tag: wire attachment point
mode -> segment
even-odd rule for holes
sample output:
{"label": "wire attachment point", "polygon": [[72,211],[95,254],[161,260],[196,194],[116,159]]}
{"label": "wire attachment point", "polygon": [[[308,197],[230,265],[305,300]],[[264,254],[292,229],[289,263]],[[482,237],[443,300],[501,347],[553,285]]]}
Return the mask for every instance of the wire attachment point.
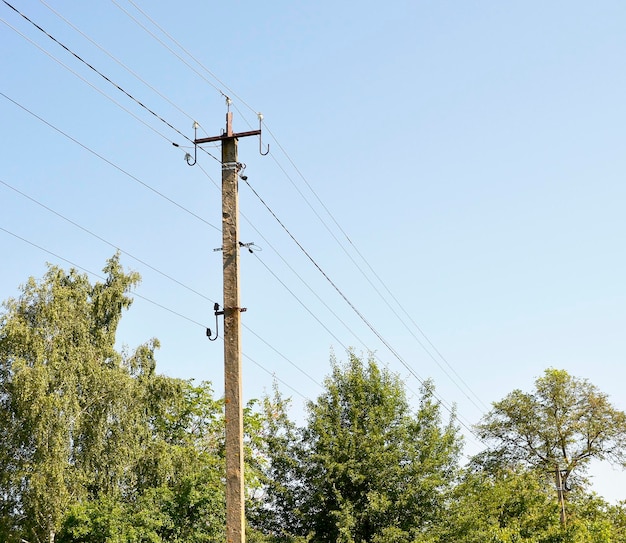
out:
{"label": "wire attachment point", "polygon": [[193,124],[194,134],[194,151],[193,162],[190,162],[192,158],[190,153],[186,153],[185,155],[185,159],[187,163],[189,166],[193,166],[196,164],[197,160],[197,142],[196,144],[197,136],[197,130],[199,127],[199,123],[195,120]]}
{"label": "wire attachment point", "polygon": [[262,248],[258,246],[253,242],[245,243],[241,242],[237,242],[241,248],[247,248],[250,253],[254,253],[256,251],[262,251]]}
{"label": "wire attachment point", "polygon": [[262,136],[262,128],[263,114],[259,112],[257,116],[259,120],[259,153],[263,156],[265,156],[269,154],[269,144],[267,144],[265,153],[264,151],[263,153]]}
{"label": "wire attachment point", "polygon": [[214,309],[216,321],[216,325],[215,329],[216,329],[215,335],[216,336],[212,337],[212,332],[210,328],[206,328],[206,334],[208,338],[210,341],[214,341],[218,339],[219,335],[218,316],[224,314],[224,311],[220,311],[219,308],[220,307],[218,303],[214,303]]}

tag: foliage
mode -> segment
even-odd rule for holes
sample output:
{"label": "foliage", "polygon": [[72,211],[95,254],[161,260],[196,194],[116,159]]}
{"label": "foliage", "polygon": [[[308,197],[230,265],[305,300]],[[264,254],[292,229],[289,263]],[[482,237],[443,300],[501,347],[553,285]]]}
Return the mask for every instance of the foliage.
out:
{"label": "foliage", "polygon": [[560,525],[558,505],[554,499],[555,492],[554,488],[546,488],[542,474],[519,466],[515,468],[492,468],[473,463],[467,470],[459,485],[455,488],[450,501],[446,521],[437,526],[432,534],[436,542],[461,541],[468,543],[609,543],[625,541],[623,527],[626,518],[622,509],[617,506],[611,506],[595,495],[579,491],[573,491],[568,503],[569,517],[566,528]]}
{"label": "foliage", "polygon": [[[409,540],[414,535],[427,530],[439,517],[443,509],[445,492],[453,479],[459,447],[457,432],[452,423],[442,428],[439,406],[434,400],[431,385],[424,385],[420,406],[416,414],[411,413],[402,384],[396,376],[379,368],[371,358],[365,363],[352,352],[349,361],[344,367],[333,361],[332,375],[325,380],[325,392],[314,402],[309,403],[307,425],[298,431],[279,410],[270,417],[274,439],[269,441],[269,460],[266,519],[274,513],[281,527],[282,541],[293,541],[294,536],[308,537],[317,542],[373,542]],[[279,527],[270,523],[265,527],[279,532]]]}
{"label": "foliage", "polygon": [[302,493],[301,466],[299,455],[300,439],[300,430],[289,417],[288,412],[290,401],[283,398],[275,385],[273,397],[266,396],[263,400],[263,425],[261,429],[262,441],[260,449],[262,460],[259,464],[259,478],[260,486],[256,495],[253,495],[248,508],[248,515],[252,520],[252,525],[262,533],[273,534],[272,542],[291,543],[295,534],[303,532],[301,519],[298,511],[299,499]]}
{"label": "foliage", "polygon": [[535,473],[517,469],[502,469],[494,473],[481,470],[469,470],[454,491],[453,498],[450,503],[448,522],[438,528],[438,532],[441,540],[460,541],[470,543],[519,541],[524,542],[547,541],[560,530],[557,504]]}
{"label": "foliage", "polygon": [[[123,408],[125,397],[131,392],[121,358],[114,350],[114,334],[123,309],[130,306],[131,300],[124,294],[140,280],[137,274],[123,272],[116,256],[109,260],[104,270],[107,275],[106,281],[92,287],[87,278],[74,270],[67,273],[52,265],[40,285],[31,278],[23,288],[20,298],[6,301],[0,329],[0,396],[2,404],[1,432],[5,445],[2,469],[3,494],[9,498],[2,524],[16,524],[17,517],[29,541],[52,541],[66,509],[73,500],[86,497],[95,487],[105,490],[124,485],[125,473],[118,469],[120,459],[131,454],[125,432],[129,417]],[[144,347],[149,352],[156,344]],[[90,489],[86,481],[94,481]]]}
{"label": "foliage", "polygon": [[18,299],[7,300],[0,324],[0,432],[4,444],[0,453],[0,535],[3,541],[23,539],[34,542],[123,541],[219,541],[224,516],[223,477],[223,402],[213,399],[210,386],[157,375],[154,353],[159,344],[155,339],[124,355],[114,349],[115,333],[123,310],[132,304],[126,292],[139,282],[139,275],[122,271],[117,254],[106,263],[106,280],[92,286],[87,277],[71,269],[68,273],[52,265],[41,282],[29,279]]}
{"label": "foliage", "polygon": [[585,379],[575,378],[563,370],[548,369],[535,383],[535,390],[532,394],[515,390],[494,406],[477,427],[480,437],[495,443],[495,453],[503,460],[514,463],[520,462],[543,471],[554,473],[556,469],[561,470],[563,486],[568,488],[571,481],[583,482],[581,478],[592,459],[606,460],[626,466],[626,414],[614,408],[609,402],[607,396]]}
{"label": "foliage", "polygon": [[[548,370],[533,394],[511,393],[484,418],[478,430],[499,447],[475,458],[461,478],[457,463],[461,445],[453,417],[445,424],[431,382],[423,385],[417,410],[410,407],[402,381],[373,362],[350,353],[347,364],[334,361],[321,396],[308,404],[306,425],[299,427],[289,418],[290,404],[277,389],[259,405],[252,401],[244,411],[248,537],[249,543],[435,543],[451,541],[506,543],[609,543],[626,541],[625,504],[611,505],[577,485],[569,495],[567,528],[559,525],[553,484],[545,485],[545,473],[559,463],[568,482],[572,473],[582,473],[591,457],[624,463],[624,414],[614,409],[595,387],[562,371]],[[139,275],[122,270],[117,254],[106,263],[105,280],[92,285],[85,275],[51,266],[42,281],[28,280],[18,298],[6,301],[0,320],[0,530],[0,541],[11,543],[145,543],[224,542],[224,400],[215,399],[210,385],[158,375],[155,357],[158,341],[154,339],[129,352],[115,351],[115,333],[124,309],[131,307],[130,289],[138,283]]]}

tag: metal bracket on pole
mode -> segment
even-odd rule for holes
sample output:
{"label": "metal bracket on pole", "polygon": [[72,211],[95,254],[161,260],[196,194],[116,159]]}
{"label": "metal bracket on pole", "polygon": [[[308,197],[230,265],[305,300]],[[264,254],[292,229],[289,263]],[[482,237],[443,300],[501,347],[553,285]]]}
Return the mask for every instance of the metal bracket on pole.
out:
{"label": "metal bracket on pole", "polygon": [[236,311],[242,312],[246,312],[248,308],[224,308],[223,310],[219,310],[220,307],[218,303],[214,303],[214,312],[216,321],[215,330],[215,336],[213,336],[212,330],[209,328],[206,329],[206,335],[210,341],[214,341],[218,339],[219,335],[219,325],[218,316],[222,316],[229,312]]}
{"label": "metal bracket on pole", "polygon": [[224,315],[224,311],[219,311],[219,307],[220,307],[218,303],[215,303],[214,306],[215,317],[216,323],[215,330],[215,335],[216,336],[212,337],[212,332],[210,328],[206,328],[206,334],[208,338],[210,341],[214,341],[218,339],[219,335],[218,315]]}
{"label": "metal bracket on pole", "polygon": [[[236,138],[259,135],[259,153],[263,156],[269,155],[269,143],[266,147],[266,151],[263,153],[262,132],[262,125],[263,115],[260,113],[257,114],[259,119],[259,129],[250,131],[236,133],[232,131],[232,112],[228,112],[227,117],[227,127],[225,132],[219,136],[200,138],[194,138],[194,145],[196,146],[200,144],[226,140]],[[196,123],[194,123],[194,129]]]}

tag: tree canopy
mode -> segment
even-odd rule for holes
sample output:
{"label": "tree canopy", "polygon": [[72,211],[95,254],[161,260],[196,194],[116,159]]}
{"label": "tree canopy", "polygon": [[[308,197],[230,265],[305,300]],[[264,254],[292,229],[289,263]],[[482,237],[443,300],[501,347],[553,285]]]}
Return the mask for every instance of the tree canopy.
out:
{"label": "tree canopy", "polygon": [[626,465],[626,414],[611,405],[607,396],[587,380],[571,376],[565,370],[547,369],[542,377],[536,379],[534,392],[528,394],[516,389],[503,399],[493,404],[493,408],[477,426],[479,435],[493,444],[496,453],[502,458],[514,462],[522,462],[531,467],[553,472],[557,469],[561,471],[563,485],[567,486],[570,476],[585,473],[592,459],[612,461],[623,467]]}
{"label": "tree canopy", "polygon": [[[453,413],[445,418],[431,382],[423,383],[415,403],[409,402],[404,382],[370,358],[348,352],[345,364],[331,358],[332,369],[319,396],[308,402],[305,422],[299,426],[290,417],[290,403],[279,391],[247,406],[244,413],[248,538],[249,543],[446,543],[450,541],[508,543],[610,543],[626,541],[626,504],[609,505],[579,484],[569,497],[569,526],[559,525],[553,486],[544,484],[546,471],[561,470],[566,482],[580,479],[592,457],[625,465],[625,418],[596,387],[561,370],[547,370],[530,395],[516,390],[495,405],[478,426],[478,432],[494,446],[464,467],[458,465],[462,444]],[[104,280],[92,284],[86,275],[51,265],[42,280],[28,279],[17,298],[6,300],[0,321],[0,541],[8,543],[225,543],[224,401],[215,397],[210,384],[171,378],[156,372],[157,339],[151,339],[131,350],[115,350],[116,330],[124,311],[132,305],[131,290],[140,280],[136,273],[123,271],[117,254],[106,263]]]}
{"label": "tree canopy", "polygon": [[[284,526],[295,528],[296,535],[312,537],[312,541],[356,543],[394,541],[411,541],[435,522],[443,508],[445,492],[451,483],[456,469],[460,443],[453,419],[446,425],[442,424],[439,404],[434,400],[432,386],[428,383],[423,386],[420,405],[416,413],[410,409],[403,385],[397,376],[379,368],[372,359],[364,361],[353,353],[349,353],[349,361],[343,366],[334,361],[332,375],[325,380],[325,390],[317,399],[308,404],[308,418],[306,426],[298,431],[298,440],[273,449],[269,466],[279,467],[271,473],[283,479],[269,488],[269,505],[284,521]],[[283,435],[294,437],[294,427],[289,425]]]}
{"label": "tree canopy", "polygon": [[[130,289],[140,281],[137,273],[123,271],[117,254],[105,264],[105,280],[92,285],[86,275],[50,266],[42,281],[29,279],[18,298],[6,300],[0,322],[0,433],[3,445],[0,452],[0,540],[10,542],[24,540],[34,543],[104,542],[223,541],[223,401],[214,399],[210,385],[161,376],[156,371],[155,352],[159,342],[153,339],[125,354],[115,351],[115,335],[123,310],[131,306]],[[253,433],[259,426],[258,415],[246,410],[246,425]]]}

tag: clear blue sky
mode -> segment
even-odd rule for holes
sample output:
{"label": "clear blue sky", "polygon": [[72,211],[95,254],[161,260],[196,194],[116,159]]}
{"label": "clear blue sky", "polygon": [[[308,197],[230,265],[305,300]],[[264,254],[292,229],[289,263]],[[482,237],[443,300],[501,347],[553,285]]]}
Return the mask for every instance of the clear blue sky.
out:
{"label": "clear blue sky", "polygon": [[[245,184],[241,183],[241,242],[254,242],[262,251],[242,254],[242,303],[244,307],[244,394],[257,399],[279,378],[279,388],[294,400],[294,416],[302,417],[304,399],[314,399],[328,370],[331,349],[341,361],[346,347],[369,351],[405,379],[410,396],[418,394],[420,379],[432,378],[445,405],[457,404],[463,425],[475,424],[492,403],[516,388],[527,390],[548,366],[590,379],[624,410],[626,336],[625,179],[626,5],[623,1],[477,2],[396,1],[392,2],[221,2],[103,1],[86,2],[10,0],[15,7],[173,127],[193,140],[192,120],[200,122],[199,136],[216,135],[224,128],[225,94],[232,97],[237,132],[257,128],[256,111],[264,112],[270,155],[260,156],[255,138],[241,139],[238,149],[251,185],[324,272],[396,353],[391,353],[314,266]],[[214,326],[213,301],[221,301],[220,206],[220,165],[204,152],[193,169],[184,162],[184,137],[125,95],[4,4],[0,2],[0,182],[1,300],[15,295],[28,276],[42,277],[46,261],[68,267],[63,258],[96,273],[119,247],[123,263],[144,276],[133,307],[122,321],[119,340],[131,348],[155,336],[162,342],[157,365],[165,375],[211,380],[217,393],[222,394],[222,343],[206,341],[204,326]],[[597,491],[612,500],[626,499],[625,476],[604,468],[596,471]],[[77,144],[11,102],[10,98],[82,144]],[[13,187],[82,227],[75,226],[6,186]],[[477,452],[481,445],[468,436],[467,454]]]}

